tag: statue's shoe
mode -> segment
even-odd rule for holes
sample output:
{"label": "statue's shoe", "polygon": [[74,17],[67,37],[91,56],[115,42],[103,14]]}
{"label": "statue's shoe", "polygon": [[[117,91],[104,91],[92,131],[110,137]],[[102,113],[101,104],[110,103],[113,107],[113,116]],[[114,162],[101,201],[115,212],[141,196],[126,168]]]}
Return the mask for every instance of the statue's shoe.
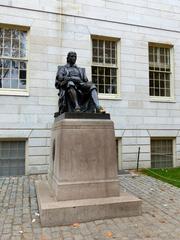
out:
{"label": "statue's shoe", "polygon": [[80,107],[76,107],[75,110],[75,112],[81,112],[81,111]]}
{"label": "statue's shoe", "polygon": [[97,109],[97,113],[106,113],[105,109],[101,106],[100,105]]}

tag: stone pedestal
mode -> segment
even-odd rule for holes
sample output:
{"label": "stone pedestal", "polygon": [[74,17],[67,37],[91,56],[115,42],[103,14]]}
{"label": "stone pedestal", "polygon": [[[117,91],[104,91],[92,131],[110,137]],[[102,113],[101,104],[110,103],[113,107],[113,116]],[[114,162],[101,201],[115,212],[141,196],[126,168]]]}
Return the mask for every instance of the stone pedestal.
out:
{"label": "stone pedestal", "polygon": [[52,148],[49,175],[49,183],[36,182],[36,186],[40,211],[41,224],[45,226],[64,225],[73,223],[114,217],[139,215],[141,212],[141,201],[134,197],[127,195],[121,196],[119,182],[117,176],[117,167],[116,148],[113,123],[109,118],[108,114],[70,114],[66,114],[56,119],[52,131]]}

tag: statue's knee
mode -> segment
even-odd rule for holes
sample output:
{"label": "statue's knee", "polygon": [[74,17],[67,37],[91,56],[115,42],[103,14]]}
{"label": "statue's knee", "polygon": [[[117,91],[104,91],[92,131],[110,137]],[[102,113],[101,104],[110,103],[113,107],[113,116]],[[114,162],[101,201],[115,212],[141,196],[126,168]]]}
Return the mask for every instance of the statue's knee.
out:
{"label": "statue's knee", "polygon": [[97,87],[93,84],[92,83],[90,89],[93,90],[97,90]]}
{"label": "statue's knee", "polygon": [[68,88],[75,87],[75,86],[74,82],[70,81],[67,83],[67,86]]}

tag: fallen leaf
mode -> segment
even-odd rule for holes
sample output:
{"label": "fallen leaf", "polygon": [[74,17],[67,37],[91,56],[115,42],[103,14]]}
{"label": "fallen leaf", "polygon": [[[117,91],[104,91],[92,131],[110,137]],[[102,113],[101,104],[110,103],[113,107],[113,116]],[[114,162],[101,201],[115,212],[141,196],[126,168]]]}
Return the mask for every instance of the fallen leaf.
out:
{"label": "fallen leaf", "polygon": [[46,236],[44,235],[42,235],[40,239],[41,240],[48,240]]}
{"label": "fallen leaf", "polygon": [[80,224],[79,223],[75,223],[72,225],[75,229],[76,228],[80,227]]}
{"label": "fallen leaf", "polygon": [[180,213],[180,211],[175,211],[177,212],[173,213],[179,215]]}
{"label": "fallen leaf", "polygon": [[109,231],[105,233],[105,236],[109,238],[111,238],[113,235],[114,234],[110,231]]}
{"label": "fallen leaf", "polygon": [[165,220],[161,220],[158,222],[162,223],[166,223]]}

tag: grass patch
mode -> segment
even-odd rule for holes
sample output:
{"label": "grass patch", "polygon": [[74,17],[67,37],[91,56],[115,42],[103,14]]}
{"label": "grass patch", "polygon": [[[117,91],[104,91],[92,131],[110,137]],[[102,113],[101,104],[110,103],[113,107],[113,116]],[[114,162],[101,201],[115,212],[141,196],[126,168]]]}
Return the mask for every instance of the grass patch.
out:
{"label": "grass patch", "polygon": [[176,167],[178,168],[172,168],[156,169],[142,169],[142,173],[146,174],[147,175],[151,176],[160,180],[168,183],[180,188],[180,167]]}

